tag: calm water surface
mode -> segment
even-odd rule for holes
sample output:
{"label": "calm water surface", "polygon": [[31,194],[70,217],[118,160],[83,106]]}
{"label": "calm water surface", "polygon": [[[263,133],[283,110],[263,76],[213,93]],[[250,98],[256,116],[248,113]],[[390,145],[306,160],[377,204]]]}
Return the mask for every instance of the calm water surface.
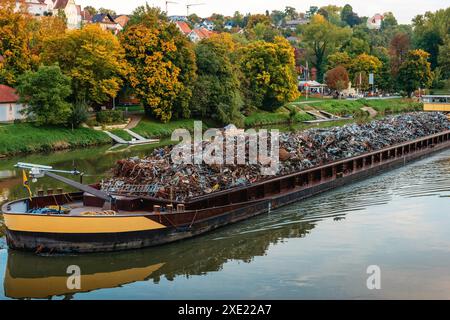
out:
{"label": "calm water surface", "polygon": [[[187,241],[154,248],[116,253],[70,256],[37,256],[7,249],[4,238],[0,237],[0,287],[0,299],[36,298],[43,299],[208,299],[264,298],[273,299],[360,298],[450,298],[450,149],[426,159],[362,182],[338,189]],[[146,154],[152,148],[147,146],[122,152],[109,152],[107,147],[19,158],[22,161],[47,164],[60,168],[76,167],[89,173],[86,181],[96,181],[108,174],[108,170],[116,160],[125,156]],[[20,175],[11,168],[19,159],[0,160],[0,196],[11,200],[24,195]],[[69,290],[66,286],[67,277],[66,270],[69,265],[78,265],[82,269],[81,290]],[[378,265],[381,270],[381,290],[368,290],[366,286],[368,265]],[[57,183],[44,179],[32,186],[38,188],[45,186],[58,187]]]}

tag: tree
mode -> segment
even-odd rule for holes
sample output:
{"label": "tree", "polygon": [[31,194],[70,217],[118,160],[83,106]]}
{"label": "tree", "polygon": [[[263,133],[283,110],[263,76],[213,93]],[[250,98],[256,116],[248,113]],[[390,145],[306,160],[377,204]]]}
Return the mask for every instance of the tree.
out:
{"label": "tree", "polygon": [[24,110],[30,119],[37,125],[57,125],[66,124],[72,112],[71,104],[66,101],[71,93],[71,79],[63,74],[58,66],[40,66],[37,72],[29,71],[18,78],[17,90],[21,98],[21,102],[30,106]]}
{"label": "tree", "polygon": [[275,26],[278,26],[282,24],[285,19],[286,16],[285,12],[277,10],[273,10],[270,15],[272,22]]}
{"label": "tree", "polygon": [[284,12],[284,17],[285,17],[290,20],[293,20],[298,18],[298,14],[296,9],[295,8],[290,6],[286,6]]}
{"label": "tree", "polygon": [[450,36],[447,36],[444,41],[443,45],[439,47],[439,51],[438,62],[440,68],[443,76],[448,79],[450,78]]}
{"label": "tree", "polygon": [[316,6],[310,6],[309,10],[307,11],[305,15],[307,18],[311,18],[313,16],[318,12],[319,8]]}
{"label": "tree", "polygon": [[392,92],[395,86],[394,79],[392,74],[391,59],[388,49],[382,47],[374,48],[373,53],[380,61],[383,65],[381,67],[375,75],[374,79],[375,81],[375,85],[381,90],[387,92]]}
{"label": "tree", "polygon": [[356,13],[353,12],[353,9],[351,5],[347,4],[343,7],[343,8],[341,12],[341,20],[347,24],[352,27],[356,25],[361,23],[361,20]]}
{"label": "tree", "polygon": [[348,42],[346,42],[343,48],[346,52],[348,52],[351,56],[355,56],[360,54],[369,52],[370,50],[368,42],[362,39],[356,37],[352,37]]}
{"label": "tree", "polygon": [[426,12],[425,15],[418,15],[413,20],[414,33],[413,34],[413,41],[416,48],[422,49],[430,54],[430,61],[432,69],[433,69],[437,66],[439,50],[439,46],[443,45],[445,37],[449,34],[450,26],[450,19],[447,18],[450,16],[450,7],[446,9],[441,9],[435,12]]}
{"label": "tree", "polygon": [[408,35],[404,33],[397,33],[392,39],[390,43],[389,49],[391,58],[391,71],[394,76],[397,76],[399,66],[403,63],[410,48],[410,39]]}
{"label": "tree", "polygon": [[261,41],[254,42],[243,48],[242,53],[241,67],[243,74],[243,89],[247,104],[253,106],[267,110],[274,110],[288,102],[293,100],[298,96],[297,81],[297,77],[295,71],[295,62],[294,51],[287,40],[278,36],[273,43]]}
{"label": "tree", "polygon": [[103,7],[99,9],[98,12],[98,13],[103,14],[109,14],[109,15],[114,17],[116,14],[117,13],[113,10],[105,8],[103,8]]}
{"label": "tree", "polygon": [[339,92],[347,88],[348,86],[349,80],[349,76],[347,70],[342,66],[337,66],[327,72],[325,77],[326,83],[328,87]]}
{"label": "tree", "polygon": [[323,16],[331,23],[338,26],[342,26],[341,14],[342,8],[334,5],[328,5],[320,8],[317,13]]}
{"label": "tree", "polygon": [[46,41],[57,38],[66,33],[67,27],[66,22],[61,18],[57,16],[44,16],[39,18],[39,20],[33,18],[33,28],[31,45],[31,49],[33,53],[37,56],[43,51],[43,47]]}
{"label": "tree", "polygon": [[153,8],[148,7],[140,10],[134,20],[136,24],[129,26],[121,36],[121,40],[126,52],[126,57],[133,71],[129,74],[129,81],[138,96],[144,104],[147,114],[154,116],[164,122],[169,121],[173,116],[180,117],[188,117],[190,112],[189,107],[193,86],[196,80],[196,70],[195,55],[192,45],[188,40],[177,28],[174,24],[160,19],[161,13]]}
{"label": "tree", "polygon": [[232,123],[239,125],[242,121],[240,111],[242,104],[242,99],[240,91],[240,84],[237,67],[232,62],[231,53],[234,47],[230,35],[220,37],[216,36],[201,41],[196,47],[196,52],[198,71],[198,79],[195,84],[192,106],[196,113],[204,117],[211,117],[222,124],[227,124]]}
{"label": "tree", "polygon": [[416,89],[421,88],[426,88],[430,86],[432,81],[431,65],[428,59],[431,56],[426,52],[420,49],[415,50],[409,51],[405,60],[401,65],[399,69],[398,77],[401,88],[405,90],[409,94],[413,93]]}
{"label": "tree", "polygon": [[187,17],[188,21],[191,25],[191,26],[195,26],[195,25],[200,23],[201,22],[201,18],[196,14],[195,13],[191,14]]}
{"label": "tree", "polygon": [[16,1],[12,0],[3,0],[0,4],[0,52],[4,60],[0,64],[0,83],[4,83],[10,85],[14,85],[18,76],[34,67],[38,64],[38,56],[34,55],[30,49],[32,37],[32,33],[27,22],[30,18],[28,14],[24,12],[15,12]]}
{"label": "tree", "polygon": [[351,35],[351,30],[348,28],[342,28],[332,24],[326,20],[323,16],[316,14],[312,18],[310,23],[303,28],[302,37],[305,44],[310,52],[310,56],[313,57],[312,61],[318,72],[318,79],[321,80],[323,75],[327,56],[338,49]]}
{"label": "tree", "polygon": [[263,23],[257,23],[253,28],[247,29],[245,31],[246,37],[251,41],[258,40],[262,40],[270,42],[274,41],[275,37],[280,36],[280,32],[275,28],[272,25],[268,25]]}
{"label": "tree", "polygon": [[332,69],[341,66],[347,69],[350,67],[352,59],[351,58],[348,54],[347,52],[335,52],[337,53],[330,54],[328,57],[328,69]]}
{"label": "tree", "polygon": [[245,27],[246,24],[244,22],[244,17],[239,11],[235,11],[234,15],[233,16],[233,20],[235,25],[242,28]]}
{"label": "tree", "polygon": [[105,31],[95,24],[85,26],[82,30],[72,30],[65,33],[56,38],[51,38],[44,44],[44,48],[41,56],[44,63],[50,64],[57,62],[64,73],[72,78],[72,84],[73,88],[72,101],[80,101],[89,104],[94,103],[101,104],[106,102],[115,97],[123,84],[123,80],[129,71],[124,51],[116,37],[108,31]]}
{"label": "tree", "polygon": [[384,17],[381,23],[381,30],[383,31],[394,27],[398,25],[398,23],[395,17],[392,12],[387,12],[383,14],[383,18]]}
{"label": "tree", "polygon": [[258,24],[261,23],[261,24],[270,25],[271,23],[270,17],[267,16],[262,14],[256,14],[254,15],[250,15],[247,22],[246,27],[248,29],[250,29],[254,27]]}
{"label": "tree", "polygon": [[98,12],[98,10],[92,6],[85,6],[83,10],[87,12],[92,16],[96,15]]}

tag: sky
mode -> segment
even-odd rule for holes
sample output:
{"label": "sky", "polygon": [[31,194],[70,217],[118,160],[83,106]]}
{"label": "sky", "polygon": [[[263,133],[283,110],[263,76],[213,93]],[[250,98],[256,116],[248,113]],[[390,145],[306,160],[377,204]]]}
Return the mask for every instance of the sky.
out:
{"label": "sky", "polygon": [[[410,23],[412,18],[427,11],[435,11],[442,8],[450,7],[450,0],[315,0],[309,1],[299,0],[295,1],[291,0],[170,0],[178,4],[168,4],[168,15],[186,15],[186,4],[201,3],[204,5],[192,6],[190,12],[205,18],[213,13],[218,13],[226,15],[232,15],[236,11],[243,13],[263,13],[267,10],[282,10],[287,6],[295,7],[299,12],[305,12],[311,6],[317,6],[319,7],[330,4],[341,6],[348,4],[352,5],[354,11],[361,16],[372,16],[376,13],[383,13],[388,11],[392,11],[399,22],[405,24]],[[74,0],[83,7],[89,5],[93,6],[97,8],[103,7],[115,10],[118,13],[126,14],[130,13],[138,6],[143,5],[147,2],[151,5],[157,6],[165,10],[165,0]]]}

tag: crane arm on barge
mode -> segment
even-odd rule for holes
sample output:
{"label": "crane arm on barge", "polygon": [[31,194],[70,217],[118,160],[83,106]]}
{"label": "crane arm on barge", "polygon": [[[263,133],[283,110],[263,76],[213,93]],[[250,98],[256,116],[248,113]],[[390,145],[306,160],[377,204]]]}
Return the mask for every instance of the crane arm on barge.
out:
{"label": "crane arm on barge", "polygon": [[35,164],[25,163],[20,162],[15,165],[15,167],[20,169],[29,170],[31,178],[35,181],[39,178],[43,177],[44,175],[61,182],[74,188],[84,192],[88,193],[97,197],[103,200],[110,205],[115,203],[115,198],[110,194],[81,183],[59,175],[55,173],[63,173],[82,176],[84,174],[79,171],[75,169],[70,171],[66,170],[62,170],[52,169],[54,167]]}

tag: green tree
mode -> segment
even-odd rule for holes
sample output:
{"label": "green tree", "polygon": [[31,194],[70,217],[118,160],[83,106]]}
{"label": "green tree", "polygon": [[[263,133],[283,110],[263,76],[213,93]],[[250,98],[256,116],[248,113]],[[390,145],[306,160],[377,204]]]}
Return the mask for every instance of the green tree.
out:
{"label": "green tree", "polygon": [[385,92],[392,92],[395,86],[394,79],[392,74],[391,59],[388,49],[382,47],[378,47],[373,50],[373,54],[379,59],[382,65],[381,67],[375,75],[375,83],[376,87]]}
{"label": "green tree", "polygon": [[58,66],[40,66],[37,72],[28,71],[18,78],[17,90],[21,98],[21,101],[29,106],[25,111],[30,120],[34,121],[36,125],[56,125],[67,124],[69,118],[72,112],[71,104],[67,100],[71,93],[71,79],[63,74]]}
{"label": "green tree", "polygon": [[439,47],[439,50],[438,63],[442,73],[442,76],[446,78],[446,79],[450,79],[450,36],[447,36],[444,41],[443,45]]}
{"label": "green tree", "polygon": [[44,44],[44,48],[41,57],[43,62],[47,64],[58,63],[64,73],[72,78],[73,93],[72,98],[72,102],[80,101],[89,104],[94,103],[101,104],[106,102],[115,97],[123,84],[123,80],[129,71],[128,65],[125,59],[125,53],[118,40],[112,33],[103,30],[96,24],[86,25],[82,30],[72,30],[65,33],[56,38],[51,38]]}
{"label": "green tree", "polygon": [[116,14],[117,13],[113,10],[105,8],[104,9],[103,7],[99,9],[98,12],[98,13],[103,14],[108,14],[114,17]]}
{"label": "green tree", "polygon": [[213,37],[203,40],[197,45],[195,50],[197,59],[198,73],[198,80],[196,81],[192,103],[194,112],[204,117],[211,117],[222,124],[226,124],[233,123],[240,126],[242,122],[240,110],[243,104],[240,89],[240,84],[237,67],[232,62],[231,54],[234,47],[227,44],[232,41],[230,35],[226,41],[220,37]]}
{"label": "green tree", "polygon": [[381,30],[384,31],[384,30],[392,28],[398,25],[398,23],[395,17],[392,12],[387,12],[383,14],[383,18],[384,17],[381,24]]}
{"label": "green tree", "polygon": [[92,6],[85,6],[83,10],[87,12],[91,15],[93,16],[97,14],[98,12],[98,10]]}
{"label": "green tree", "polygon": [[312,56],[312,61],[318,72],[318,79],[322,80],[326,62],[326,59],[329,54],[338,50],[342,45],[351,35],[351,29],[347,28],[342,28],[328,22],[323,16],[316,14],[312,18],[310,23],[304,27],[301,31],[302,38],[307,47],[310,52],[309,56]]}
{"label": "green tree", "polygon": [[430,55],[426,52],[420,49],[409,51],[405,60],[401,65],[399,69],[398,77],[401,88],[405,90],[409,94],[413,93],[416,89],[423,88],[428,88],[431,84],[432,80],[431,65],[428,59]]}
{"label": "green tree", "polygon": [[350,67],[352,60],[348,53],[346,52],[336,52],[334,53],[329,55],[328,58],[328,69],[332,69],[341,66],[347,69]]}
{"label": "green tree", "polygon": [[423,15],[416,16],[413,20],[414,33],[413,34],[413,41],[416,48],[422,49],[430,54],[429,60],[433,69],[437,66],[439,51],[439,46],[443,45],[445,37],[449,34],[450,26],[450,7],[446,9],[441,9],[435,12],[427,12]]}
{"label": "green tree", "polygon": [[246,99],[247,105],[268,110],[274,110],[288,102],[294,100],[298,95],[297,82],[297,78],[295,70],[295,60],[294,51],[287,40],[278,36],[273,43],[261,41],[254,42],[243,48],[242,53],[241,67],[243,75],[242,79],[244,95]]}
{"label": "green tree", "polygon": [[298,14],[297,10],[293,7],[289,6],[286,6],[284,11],[284,15],[283,19],[285,17],[290,20],[293,20],[298,18]]}
{"label": "green tree", "polygon": [[343,7],[343,8],[341,12],[341,20],[351,27],[353,27],[353,26],[361,23],[361,20],[356,13],[353,12],[353,9],[351,5],[347,4]]}
{"label": "green tree", "polygon": [[338,26],[342,26],[341,14],[342,8],[334,5],[328,5],[320,8],[317,13],[323,16],[331,23]]}
{"label": "green tree", "polygon": [[356,37],[352,37],[349,41],[344,44],[343,49],[344,50],[350,54],[348,55],[355,56],[364,53],[368,53],[370,50],[368,42],[362,39]]}

